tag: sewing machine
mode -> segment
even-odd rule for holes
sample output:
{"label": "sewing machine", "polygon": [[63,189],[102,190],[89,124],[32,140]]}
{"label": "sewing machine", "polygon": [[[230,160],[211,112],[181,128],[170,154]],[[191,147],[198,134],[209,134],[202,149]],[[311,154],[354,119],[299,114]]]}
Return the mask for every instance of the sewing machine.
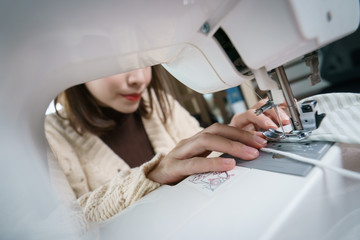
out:
{"label": "sewing machine", "polygon": [[[236,86],[255,78],[261,90],[269,91],[273,106],[284,101],[284,93],[290,107],[294,130],[304,132],[299,113],[288,88],[282,65],[296,58],[313,52],[323,46],[355,31],[359,23],[359,4],[357,0],[338,1],[284,0],[168,1],[80,1],[4,1],[0,8],[1,63],[0,100],[1,151],[0,184],[1,236],[7,239],[24,238],[36,239],[78,238],[68,218],[62,211],[51,187],[47,173],[46,143],[43,126],[45,110],[54,96],[66,88],[87,81],[160,63],[172,74],[189,87],[201,93],[208,93]],[[175,186],[164,186],[150,194],[102,226],[100,232],[102,239],[118,236],[133,239],[159,238],[164,239],[214,239],[218,238],[235,239],[338,239],[342,236],[351,237],[359,233],[359,183],[313,167],[303,177],[244,167],[238,167],[226,176],[219,174],[189,178]],[[333,164],[341,164],[341,151],[335,144],[320,159]],[[316,56],[309,55],[310,66],[316,70]],[[213,184],[215,180],[221,184],[204,186],[204,178]],[[274,73],[282,87],[268,75]]]}

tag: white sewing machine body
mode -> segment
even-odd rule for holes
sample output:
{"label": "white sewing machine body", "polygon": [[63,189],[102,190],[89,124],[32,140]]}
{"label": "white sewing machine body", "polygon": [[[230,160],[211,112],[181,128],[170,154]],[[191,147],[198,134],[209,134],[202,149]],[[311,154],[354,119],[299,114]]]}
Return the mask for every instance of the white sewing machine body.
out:
{"label": "white sewing machine body", "polygon": [[[213,92],[238,85],[257,76],[258,83],[264,89],[275,88],[273,82],[267,80],[266,72],[291,60],[321,47],[354,31],[359,23],[359,4],[357,0],[327,2],[291,0],[257,1],[250,0],[206,1],[104,1],[92,2],[80,0],[69,3],[36,0],[31,2],[21,1],[3,3],[0,11],[1,21],[0,35],[2,44],[0,59],[1,74],[0,91],[1,161],[0,174],[2,181],[0,191],[8,193],[0,198],[0,202],[7,220],[1,228],[6,236],[26,236],[40,225],[49,227],[45,232],[60,236],[65,231],[55,227],[59,219],[45,219],[59,204],[53,194],[47,175],[46,164],[46,143],[43,126],[45,110],[54,96],[66,88],[84,82],[139,68],[161,63],[178,79],[193,89],[203,93]],[[129,233],[138,226],[137,221],[143,221],[147,224],[157,218],[168,225],[167,232],[164,226],[158,236],[192,237],[190,230],[196,226],[201,228],[201,236],[213,237],[220,236],[241,238],[243,234],[253,232],[249,237],[271,239],[287,235],[299,224],[307,228],[310,222],[297,222],[299,214],[310,216],[312,212],[301,212],[314,201],[307,202],[305,198],[315,193],[316,219],[326,222],[318,228],[318,237],[344,216],[360,206],[347,203],[353,195],[346,189],[332,202],[333,196],[342,186],[343,179],[339,176],[324,175],[319,169],[315,169],[305,178],[259,170],[241,169],[245,173],[235,179],[228,188],[224,187],[221,194],[209,199],[182,184],[175,187],[163,187],[142,200],[152,203],[139,204],[126,211],[104,228],[104,236],[114,227]],[[221,27],[241,56],[243,62],[250,71],[240,72],[225,53],[223,47],[213,36]],[[341,161],[335,146],[325,157],[323,161]],[[242,202],[232,213],[229,208],[224,212],[217,204],[228,204],[234,206]],[[343,201],[347,205],[337,214],[331,211],[331,203],[338,207]],[[202,208],[198,215],[188,218],[205,200],[209,209]],[[171,219],[168,210],[172,207],[178,211],[177,221]],[[241,228],[240,217],[248,224],[248,230]],[[20,227],[30,217],[33,221]],[[11,230],[10,226],[18,225],[17,229]],[[189,192],[189,196],[185,196],[182,191]],[[202,225],[192,221],[203,221]],[[280,185],[281,189],[271,188]],[[174,204],[175,199],[182,203]],[[195,234],[200,237],[200,231]]]}
{"label": "white sewing machine body", "polygon": [[[274,239],[325,239],[329,240],[342,239],[354,239],[358,236],[360,212],[358,201],[360,197],[358,181],[346,179],[335,173],[314,168],[306,177],[290,175],[240,167],[236,167],[234,179],[211,192],[202,185],[193,184],[187,179],[175,186],[164,186],[150,194],[105,224],[100,236],[106,238],[113,236],[125,236],[131,239],[143,239],[147,238],[166,239],[260,239],[265,240]],[[334,165],[341,165],[341,153],[338,146],[333,146],[321,160]],[[140,231],[134,226],[142,226]]]}

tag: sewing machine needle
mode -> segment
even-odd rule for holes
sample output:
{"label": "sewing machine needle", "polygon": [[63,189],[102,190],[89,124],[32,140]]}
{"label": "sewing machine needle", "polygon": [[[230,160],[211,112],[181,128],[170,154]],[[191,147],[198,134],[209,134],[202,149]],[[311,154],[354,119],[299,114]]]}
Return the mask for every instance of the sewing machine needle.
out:
{"label": "sewing machine needle", "polygon": [[282,130],[282,136],[286,135],[285,134],[285,131],[283,126],[278,110],[276,105],[274,108],[274,109],[279,122],[280,126]]}

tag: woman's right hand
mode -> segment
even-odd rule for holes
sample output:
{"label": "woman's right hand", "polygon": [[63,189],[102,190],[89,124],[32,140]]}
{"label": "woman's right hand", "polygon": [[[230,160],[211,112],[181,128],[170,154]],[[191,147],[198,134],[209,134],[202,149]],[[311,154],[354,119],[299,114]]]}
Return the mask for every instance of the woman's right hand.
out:
{"label": "woman's right hand", "polygon": [[[260,129],[268,130],[270,128],[277,129],[280,124],[274,109],[271,109],[257,116],[255,113],[255,110],[264,105],[267,101],[267,99],[261,100],[248,110],[242,113],[234,115],[229,125],[242,129],[250,131],[257,131]],[[281,119],[282,125],[287,125],[291,123],[289,117],[284,110],[287,106],[285,102],[282,104],[278,105],[278,112]]]}
{"label": "woman's right hand", "polygon": [[246,160],[251,160],[257,157],[259,153],[257,149],[266,146],[266,141],[258,132],[251,132],[222,124],[216,123],[187,139],[180,141],[172,151],[166,155],[154,169],[148,173],[147,177],[156,182],[163,184],[173,184],[178,182],[188,176],[193,174],[214,171],[227,171],[233,169],[236,163],[234,159],[217,157],[211,158],[206,157],[213,151],[227,153],[233,156]]}

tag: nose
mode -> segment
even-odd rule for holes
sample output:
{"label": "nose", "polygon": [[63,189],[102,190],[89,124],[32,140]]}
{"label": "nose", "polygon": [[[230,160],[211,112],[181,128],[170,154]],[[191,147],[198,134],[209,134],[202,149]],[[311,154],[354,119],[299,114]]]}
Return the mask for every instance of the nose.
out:
{"label": "nose", "polygon": [[148,79],[147,78],[147,70],[146,68],[144,69],[139,69],[129,72],[128,79],[127,81],[130,86],[139,86],[147,83]]}

